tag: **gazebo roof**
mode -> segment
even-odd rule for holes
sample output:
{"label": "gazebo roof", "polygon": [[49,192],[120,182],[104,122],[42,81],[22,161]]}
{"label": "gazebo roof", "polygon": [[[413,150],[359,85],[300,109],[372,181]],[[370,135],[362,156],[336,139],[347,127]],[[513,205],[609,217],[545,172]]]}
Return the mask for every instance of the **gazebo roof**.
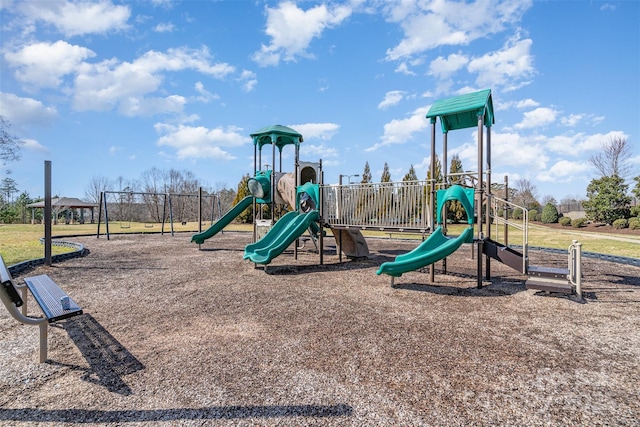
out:
{"label": "gazebo roof", "polygon": [[[72,198],[62,197],[60,198],[53,198],[51,202],[52,207],[77,208],[91,208],[99,206],[97,203],[86,202],[81,200],[77,198]],[[27,205],[27,207],[36,208],[44,208],[45,200],[33,203]]]}
{"label": "gazebo roof", "polygon": [[437,101],[433,103],[426,116],[430,119],[432,124],[436,122],[437,117],[440,117],[441,122],[442,132],[446,133],[451,130],[463,129],[478,126],[478,117],[482,115],[484,118],[484,125],[490,127],[495,123],[491,93],[490,89],[480,91]]}
{"label": "gazebo roof", "polygon": [[288,127],[280,125],[271,125],[263,128],[250,135],[254,143],[260,149],[265,145],[270,144],[274,144],[279,148],[280,152],[285,145],[293,144],[297,146],[304,141],[301,134]]}

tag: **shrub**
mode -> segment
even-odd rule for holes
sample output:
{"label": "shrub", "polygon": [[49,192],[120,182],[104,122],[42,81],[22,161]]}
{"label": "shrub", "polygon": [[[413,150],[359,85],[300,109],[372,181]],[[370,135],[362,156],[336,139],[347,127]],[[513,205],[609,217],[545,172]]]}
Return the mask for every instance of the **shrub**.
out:
{"label": "shrub", "polygon": [[535,221],[540,222],[542,221],[542,213],[541,215],[540,213],[536,215],[535,220]]}
{"label": "shrub", "polygon": [[570,226],[572,222],[571,218],[569,217],[562,217],[559,221],[559,223],[563,226]]}
{"label": "shrub", "polygon": [[640,218],[633,218],[629,219],[629,228],[633,230],[640,230]]}
{"label": "shrub", "polygon": [[584,227],[586,223],[586,219],[584,218],[576,218],[571,221],[571,225],[575,228],[579,228]]}
{"label": "shrub", "polygon": [[628,220],[626,219],[618,219],[612,222],[614,223],[612,224],[615,229],[623,229],[628,227]]}
{"label": "shrub", "polygon": [[512,218],[518,220],[523,218],[523,213],[522,209],[518,208],[517,208],[513,210],[512,214]]}
{"label": "shrub", "polygon": [[557,209],[555,205],[551,203],[547,203],[543,209],[541,217],[542,222],[545,223],[557,223],[558,221],[559,215]]}
{"label": "shrub", "polygon": [[639,206],[635,206],[630,209],[630,213],[631,217],[639,217],[640,219],[640,204]]}
{"label": "shrub", "polygon": [[532,209],[528,211],[528,214],[529,220],[536,221],[537,221],[538,212],[536,209]]}

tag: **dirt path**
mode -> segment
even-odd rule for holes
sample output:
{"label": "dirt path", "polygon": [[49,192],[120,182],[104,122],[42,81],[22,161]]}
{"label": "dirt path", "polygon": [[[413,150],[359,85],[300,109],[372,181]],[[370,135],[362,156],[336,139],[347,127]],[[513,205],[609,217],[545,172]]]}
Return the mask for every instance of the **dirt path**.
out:
{"label": "dirt path", "polygon": [[[37,328],[20,325],[0,309],[0,425],[126,425],[313,425],[426,425],[430,426],[473,425],[602,425],[637,426],[640,418],[640,268],[594,260],[583,261],[585,305],[565,298],[540,296],[524,289],[523,276],[493,261],[491,265],[493,282],[476,290],[475,264],[469,247],[464,247],[448,259],[446,276],[438,262],[435,284],[429,284],[426,272],[406,273],[390,288],[388,278],[374,274],[379,264],[413,248],[417,242],[368,238],[372,255],[369,259],[339,263],[333,246],[325,249],[325,266],[318,266],[318,255],[302,250],[297,261],[288,250],[274,261],[267,273],[242,259],[243,249],[252,236],[248,233],[225,233],[207,242],[199,252],[186,236],[113,236],[110,241],[93,237],[75,238],[91,250],[91,255],[27,273],[51,275],[85,310],[86,314],[50,329],[48,363],[37,364]],[[566,256],[531,252],[532,264],[566,267]]]}

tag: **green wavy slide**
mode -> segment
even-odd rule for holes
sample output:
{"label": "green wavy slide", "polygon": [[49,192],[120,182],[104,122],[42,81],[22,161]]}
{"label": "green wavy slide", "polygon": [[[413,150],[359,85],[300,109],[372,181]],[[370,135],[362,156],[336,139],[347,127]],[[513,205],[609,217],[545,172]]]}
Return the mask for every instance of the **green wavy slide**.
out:
{"label": "green wavy slide", "polygon": [[430,236],[415,249],[407,253],[397,256],[394,261],[383,263],[375,273],[379,275],[383,273],[393,277],[400,277],[403,273],[416,270],[423,267],[434,263],[450,255],[454,252],[463,244],[473,241],[473,226],[466,228],[460,236],[450,238],[442,234],[442,227],[438,226]]}
{"label": "green wavy slide", "polygon": [[306,213],[300,213],[293,211],[288,213],[278,220],[265,236],[257,242],[250,244],[245,247],[245,253],[242,259],[248,259],[257,264],[269,264],[271,260],[281,254],[291,243],[305,232],[313,222],[317,221],[319,217],[319,213],[316,209]]}

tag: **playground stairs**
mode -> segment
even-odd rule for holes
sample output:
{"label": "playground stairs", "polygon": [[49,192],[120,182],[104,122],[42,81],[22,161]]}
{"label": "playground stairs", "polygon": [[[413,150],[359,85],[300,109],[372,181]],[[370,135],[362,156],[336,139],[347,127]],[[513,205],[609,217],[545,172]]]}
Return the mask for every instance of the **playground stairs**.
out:
{"label": "playground stairs", "polygon": [[566,294],[570,295],[574,293],[574,289],[568,278],[569,276],[569,269],[538,266],[530,266],[528,270],[528,275],[529,277],[525,284],[526,289],[538,290],[548,292]]}

